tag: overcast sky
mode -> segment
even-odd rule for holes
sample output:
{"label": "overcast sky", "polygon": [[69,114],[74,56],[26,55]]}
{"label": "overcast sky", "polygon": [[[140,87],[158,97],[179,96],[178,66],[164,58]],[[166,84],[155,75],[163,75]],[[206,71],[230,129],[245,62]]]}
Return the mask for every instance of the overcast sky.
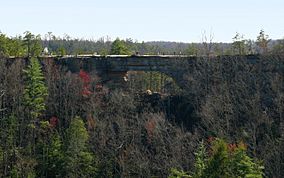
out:
{"label": "overcast sky", "polygon": [[160,40],[167,41],[200,42],[203,30],[209,35],[210,31],[214,34],[214,41],[219,42],[230,42],[235,33],[238,32],[245,35],[245,38],[255,39],[261,28],[273,39],[284,38],[284,0],[181,0],[77,0],[0,0],[0,30],[7,35],[12,36],[23,33],[28,30],[34,33],[43,35],[50,31],[57,35],[67,34],[73,37],[98,39],[100,37],[109,35],[113,40],[115,37],[136,39],[139,41],[156,41]]}

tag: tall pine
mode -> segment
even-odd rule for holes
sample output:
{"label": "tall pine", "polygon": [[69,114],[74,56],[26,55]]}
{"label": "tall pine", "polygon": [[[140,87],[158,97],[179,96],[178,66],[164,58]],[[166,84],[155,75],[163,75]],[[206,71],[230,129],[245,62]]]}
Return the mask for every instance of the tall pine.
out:
{"label": "tall pine", "polygon": [[46,96],[48,95],[48,91],[44,81],[44,76],[42,72],[41,66],[37,58],[30,58],[30,63],[28,67],[24,72],[26,76],[26,84],[24,92],[24,103],[28,109],[30,113],[30,115],[33,120],[40,117],[42,115],[46,108],[45,101]]}
{"label": "tall pine", "polygon": [[[27,68],[24,72],[26,78],[25,83],[24,97],[23,100],[27,113],[26,119],[24,123],[25,133],[25,140],[23,154],[30,158],[32,163],[29,168],[28,173],[29,174],[35,175],[35,167],[37,164],[36,156],[37,154],[37,144],[40,140],[41,135],[39,132],[40,119],[46,109],[45,100],[48,94],[48,91],[44,81],[44,76],[42,72],[41,66],[37,58],[30,58],[29,64]],[[44,151],[41,148],[40,151]]]}
{"label": "tall pine", "polygon": [[76,117],[71,121],[70,126],[67,130],[67,136],[68,140],[66,152],[66,171],[67,177],[73,178],[82,177],[95,177],[96,169],[96,164],[94,154],[88,150],[87,143],[89,136],[84,124],[83,120],[79,117]]}

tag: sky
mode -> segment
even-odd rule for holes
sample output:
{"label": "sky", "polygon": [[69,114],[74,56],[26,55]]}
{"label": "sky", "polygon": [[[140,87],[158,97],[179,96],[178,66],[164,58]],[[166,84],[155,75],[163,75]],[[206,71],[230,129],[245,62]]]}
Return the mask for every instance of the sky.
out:
{"label": "sky", "polygon": [[48,31],[60,37],[66,34],[76,38],[97,39],[104,36],[108,36],[113,40],[117,37],[124,38],[130,38],[140,41],[166,41],[189,42],[201,42],[203,34],[207,36],[213,35],[213,41],[218,42],[231,42],[236,32],[243,34],[245,39],[255,39],[262,28],[272,39],[279,39],[284,37],[284,0],[177,0],[72,0],[0,0],[0,31],[10,36],[22,34],[27,31],[44,36]]}

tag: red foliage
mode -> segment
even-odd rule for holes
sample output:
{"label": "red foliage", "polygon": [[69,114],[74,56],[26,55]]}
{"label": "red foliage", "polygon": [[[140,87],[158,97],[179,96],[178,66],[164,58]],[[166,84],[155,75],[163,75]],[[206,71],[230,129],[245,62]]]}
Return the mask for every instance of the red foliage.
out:
{"label": "red foliage", "polygon": [[59,118],[52,116],[54,117],[51,117],[49,122],[52,128],[56,127],[56,125],[57,125],[59,120],[57,119]]}
{"label": "red foliage", "polygon": [[91,80],[89,74],[84,71],[81,69],[79,75],[82,80],[83,80],[84,84],[86,84],[90,83]]}
{"label": "red foliage", "polygon": [[83,88],[82,95],[86,97],[92,94],[92,92],[90,90],[90,84],[91,80],[90,75],[81,69],[79,75],[79,76],[83,82]]}

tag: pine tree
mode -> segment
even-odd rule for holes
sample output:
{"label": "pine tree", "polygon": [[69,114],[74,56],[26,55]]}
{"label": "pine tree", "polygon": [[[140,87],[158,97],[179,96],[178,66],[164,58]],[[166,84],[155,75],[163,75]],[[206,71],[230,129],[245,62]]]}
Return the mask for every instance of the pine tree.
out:
{"label": "pine tree", "polygon": [[198,177],[200,177],[201,176],[203,172],[206,167],[206,163],[207,159],[206,161],[207,155],[206,148],[204,142],[202,141],[196,153],[195,154],[196,158],[195,159],[195,165],[194,163],[195,171],[195,175],[193,176]]}
{"label": "pine tree", "polygon": [[119,39],[118,37],[112,44],[111,47],[111,54],[114,55],[129,55],[130,53],[130,52],[126,45],[124,41]]}
{"label": "pine tree", "polygon": [[187,49],[186,50],[186,54],[191,55],[197,56],[199,51],[198,50],[198,46],[196,44],[192,43],[190,44],[189,44]]}
{"label": "pine tree", "polygon": [[24,104],[28,114],[26,119],[24,125],[23,125],[26,130],[25,139],[26,137],[26,143],[24,144],[23,155],[25,157],[22,164],[28,164],[29,166],[27,170],[17,169],[17,172],[26,172],[23,174],[27,174],[32,177],[35,176],[35,168],[38,163],[36,159],[39,139],[37,142],[35,138],[40,138],[39,125],[39,120],[46,108],[45,99],[48,94],[47,88],[44,82],[44,78],[39,61],[35,58],[30,58],[29,64],[26,70],[24,70],[25,77],[26,77],[24,94],[23,99],[23,104]]}
{"label": "pine tree", "polygon": [[25,34],[24,38],[24,42],[23,40],[25,47],[26,45],[27,51],[27,56],[30,57],[34,57],[39,56],[42,51],[41,40],[40,35],[36,35],[36,36],[30,32],[28,31],[27,31],[23,34]]}
{"label": "pine tree", "polygon": [[58,133],[54,133],[54,135],[50,138],[50,142],[47,149],[47,160],[44,161],[46,162],[42,162],[45,164],[46,173],[47,177],[63,177],[64,173],[64,158],[63,147],[62,142]]}
{"label": "pine tree", "polygon": [[246,146],[241,142],[238,144],[228,144],[223,140],[218,138],[214,140],[210,140],[209,149],[206,149],[203,142],[197,152],[195,153],[196,157],[195,170],[192,176],[184,172],[173,169],[169,178],[173,178],[186,177],[186,176],[196,178],[218,178],[222,177],[227,178],[240,178],[238,177],[263,178],[263,170],[264,168],[259,161],[255,161],[247,155],[246,150]]}
{"label": "pine tree", "polygon": [[29,110],[30,112],[31,117],[33,120],[41,116],[44,111],[45,111],[46,107],[45,103],[45,99],[48,94],[48,91],[46,86],[44,82],[44,76],[42,72],[40,63],[39,63],[38,59],[34,58],[30,58],[30,63],[26,71],[25,69],[24,72],[26,76],[26,84],[24,92],[24,103]]}
{"label": "pine tree", "polygon": [[71,121],[70,126],[67,131],[67,135],[68,141],[66,153],[66,169],[67,177],[94,177],[96,170],[94,155],[89,151],[88,152],[87,143],[89,136],[84,124],[83,120],[79,117],[76,117]]}
{"label": "pine tree", "polygon": [[4,33],[3,35],[0,31],[0,57],[7,56],[8,54],[8,39]]}

